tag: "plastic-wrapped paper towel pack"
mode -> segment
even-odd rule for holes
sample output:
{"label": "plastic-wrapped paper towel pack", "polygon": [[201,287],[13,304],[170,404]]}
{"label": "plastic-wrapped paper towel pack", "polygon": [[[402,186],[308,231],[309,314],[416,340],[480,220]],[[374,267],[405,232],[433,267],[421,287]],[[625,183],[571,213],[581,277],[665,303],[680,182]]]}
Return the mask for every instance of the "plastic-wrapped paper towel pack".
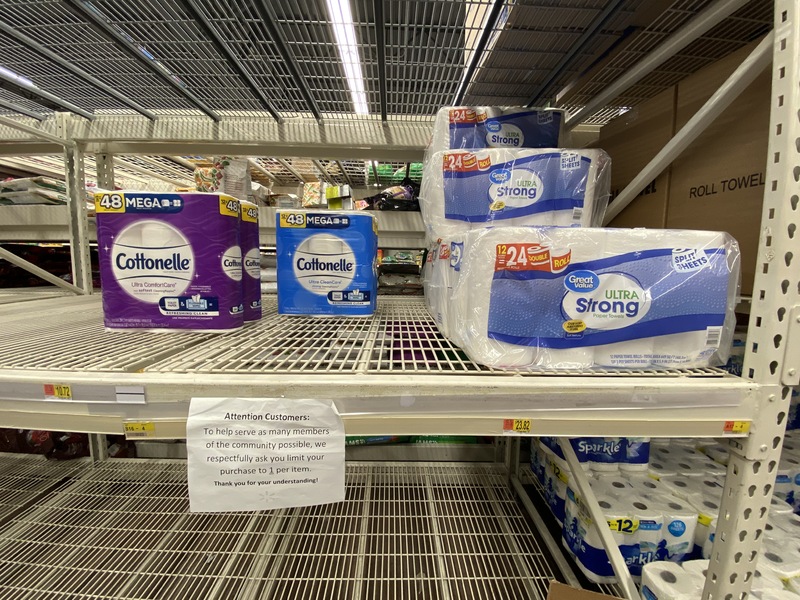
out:
{"label": "plastic-wrapped paper towel pack", "polygon": [[258,209],[257,205],[248,201],[240,201],[241,207],[240,238],[242,253],[243,271],[242,275],[244,310],[244,322],[254,322],[261,319],[262,314],[261,297],[261,265],[260,242],[258,220]]}
{"label": "plastic-wrapped paper towel pack", "polygon": [[509,148],[550,148],[559,146],[563,121],[563,111],[555,109],[533,109],[518,107],[477,106],[442,107],[436,114],[431,142],[428,148],[428,153],[454,149]]}
{"label": "plastic-wrapped paper towel pack", "polygon": [[549,148],[540,150],[520,149],[461,150],[432,153],[425,164],[420,195],[420,206],[429,238],[449,237],[489,226],[601,226],[610,193],[610,157],[601,150],[570,150]]}
{"label": "plastic-wrapped paper towel pack", "polygon": [[693,573],[689,572],[676,563],[666,562],[652,562],[645,566],[643,570],[641,591],[643,600],[696,600],[701,597],[704,581]]}
{"label": "plastic-wrapped paper towel pack", "polygon": [[[641,496],[633,495],[626,498],[605,498],[598,501],[607,521],[613,539],[618,546],[632,576],[638,579],[641,575],[643,566],[649,562],[667,559],[666,541],[662,532],[664,524],[664,514],[649,500]],[[612,583],[616,579],[599,535],[580,496],[568,486],[563,529],[563,541],[565,546],[575,558],[579,567],[586,577],[595,583]]]}
{"label": "plastic-wrapped paper towel pack", "polygon": [[615,367],[627,368],[696,367],[724,364],[735,324],[734,307],[739,278],[739,245],[726,234],[702,231],[594,229],[547,227],[506,227],[467,232],[463,237],[458,278],[448,299],[451,322],[458,324],[458,342],[473,361],[497,368],[568,368]]}

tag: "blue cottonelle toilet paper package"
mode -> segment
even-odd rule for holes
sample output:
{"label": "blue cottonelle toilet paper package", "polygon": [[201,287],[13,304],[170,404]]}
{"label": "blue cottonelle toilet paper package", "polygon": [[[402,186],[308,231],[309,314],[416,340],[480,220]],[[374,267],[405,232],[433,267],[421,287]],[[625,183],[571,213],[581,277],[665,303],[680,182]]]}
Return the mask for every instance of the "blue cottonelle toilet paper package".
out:
{"label": "blue cottonelle toilet paper package", "polygon": [[377,300],[377,228],[374,216],[365,212],[277,210],[276,229],[278,304],[278,314],[367,316],[374,313]]}

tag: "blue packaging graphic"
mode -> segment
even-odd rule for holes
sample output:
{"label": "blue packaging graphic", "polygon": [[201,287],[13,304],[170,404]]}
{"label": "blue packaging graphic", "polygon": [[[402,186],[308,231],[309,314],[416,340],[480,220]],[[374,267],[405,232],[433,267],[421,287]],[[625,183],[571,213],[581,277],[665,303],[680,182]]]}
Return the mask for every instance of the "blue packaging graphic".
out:
{"label": "blue packaging graphic", "polygon": [[338,211],[312,212],[292,210],[278,210],[276,217],[276,229],[278,297],[278,314],[369,316],[375,311],[377,298],[377,231],[375,218],[367,213]]}
{"label": "blue packaging graphic", "polygon": [[583,207],[589,173],[592,162],[590,158],[576,153],[546,152],[495,163],[488,156],[482,166],[476,157],[473,164],[450,168],[446,160],[451,157],[457,157],[473,161],[471,153],[457,155],[446,153],[443,176],[446,218],[473,223],[488,223],[540,213],[548,213],[556,211],[568,211],[570,217]]}
{"label": "blue packaging graphic", "polygon": [[474,229],[482,229],[489,226],[555,226],[588,227],[601,225],[610,194],[610,158],[603,150],[523,149],[454,150],[433,153],[425,164],[420,194],[420,206],[430,239],[450,238]]}
{"label": "blue packaging graphic", "polygon": [[499,227],[465,233],[460,275],[452,297],[465,296],[465,300],[453,306],[463,323],[463,349],[474,362],[500,368],[587,368],[596,367],[639,368],[676,368],[716,366],[727,361],[735,322],[734,308],[739,278],[739,245],[725,233],[671,230],[664,231],[551,227]]}
{"label": "blue packaging graphic", "polygon": [[452,149],[511,148],[549,148],[558,147],[564,113],[560,110],[544,109],[528,109],[516,107],[476,106],[462,106],[460,107],[446,107],[439,110],[435,121],[431,150],[436,151]]}

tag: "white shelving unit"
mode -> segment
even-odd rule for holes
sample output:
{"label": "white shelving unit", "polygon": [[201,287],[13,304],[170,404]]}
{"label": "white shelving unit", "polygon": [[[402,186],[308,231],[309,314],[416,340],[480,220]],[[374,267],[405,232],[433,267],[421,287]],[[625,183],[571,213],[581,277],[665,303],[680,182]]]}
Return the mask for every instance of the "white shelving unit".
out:
{"label": "white shelving unit", "polygon": [[[108,333],[101,329],[100,301],[96,296],[40,299],[0,305],[0,422],[11,427],[122,433],[125,421],[153,421],[156,438],[183,437],[188,399],[194,396],[305,397],[311,394],[335,398],[349,434],[504,434],[505,419],[531,418],[533,435],[730,437],[732,451],[704,600],[741,599],[748,592],[771,497],[790,398],[790,385],[797,385],[800,375],[800,236],[796,235],[798,198],[800,196],[800,0],[775,0],[772,104],[763,221],[743,380],[715,370],[512,374],[477,367],[436,334],[421,302],[407,299],[382,301],[377,315],[363,320],[288,319],[277,316],[268,304],[264,321],[239,333],[211,337],[205,334]],[[426,141],[430,122],[331,120],[321,127],[313,117],[299,116],[288,125],[236,116],[218,123],[196,115],[165,116],[154,123],[138,117],[98,116],[93,122],[62,114],[25,126],[29,130],[2,129],[3,153],[53,152],[59,138],[68,144],[66,151],[69,196],[73,199],[65,218],[47,209],[17,210],[11,223],[0,226],[0,234],[14,229],[21,236],[65,228],[75,250],[76,281],[88,292],[85,253],[91,234],[83,203],[78,201],[84,151],[96,153],[99,182],[113,180],[113,154],[302,154],[310,158],[416,159]],[[73,500],[97,502],[101,514],[83,514],[89,520],[107,516],[113,522],[116,484],[183,486],[181,467],[165,465],[102,464],[97,470],[88,469],[66,488],[53,487],[47,502],[14,525],[18,533],[52,521],[54,511]],[[145,567],[154,569],[160,555],[185,548],[171,543],[202,520],[185,513],[185,497],[167,491],[151,496],[138,488],[125,508],[166,516],[167,528],[158,527]],[[448,570],[454,568],[445,549],[444,508],[434,498],[438,475],[421,467],[418,471],[392,472],[392,481],[404,492],[424,486],[431,546],[438,554],[437,574],[446,582]],[[258,532],[256,549],[264,561],[273,553],[286,555],[290,536],[280,537],[281,519],[295,520],[288,512],[263,520],[244,516],[230,541],[235,557],[249,548],[245,533]],[[181,574],[125,571],[115,594],[130,591],[144,577],[164,576],[165,585],[186,574],[196,577],[219,597],[237,567],[233,557],[218,572],[196,564]],[[452,485],[483,486],[488,505],[497,517],[500,476],[494,470],[445,474]],[[364,545],[372,518],[364,503],[354,505],[360,530],[341,529],[360,541],[354,556],[361,570],[372,551]],[[391,488],[371,487],[382,478],[379,468],[351,465],[351,481],[367,482],[360,488],[364,494]],[[43,387],[48,383],[70,386],[71,398],[61,402],[45,401]],[[387,229],[400,243],[417,231],[418,224],[399,220]],[[425,588],[431,597],[460,598],[462,590],[441,583]],[[253,595],[264,586],[284,585],[271,575],[254,583],[249,565],[244,583]],[[82,553],[75,547],[59,558],[58,569],[75,569]],[[517,544],[504,554],[520,569],[519,561],[536,553]],[[541,583],[526,566],[521,572],[530,574],[520,585],[541,594]],[[162,499],[172,506],[161,511],[141,498]],[[42,564],[33,560],[25,574],[29,583]],[[282,565],[260,565],[260,572],[278,573]],[[286,530],[300,535],[311,533],[296,523]],[[329,556],[352,556],[344,547],[333,550]],[[0,539],[0,549],[26,538]],[[506,543],[510,513],[503,513]],[[421,571],[395,571],[423,579]],[[47,141],[30,134],[34,124]],[[85,521],[99,537],[97,521]],[[382,518],[408,516],[379,512]]]}

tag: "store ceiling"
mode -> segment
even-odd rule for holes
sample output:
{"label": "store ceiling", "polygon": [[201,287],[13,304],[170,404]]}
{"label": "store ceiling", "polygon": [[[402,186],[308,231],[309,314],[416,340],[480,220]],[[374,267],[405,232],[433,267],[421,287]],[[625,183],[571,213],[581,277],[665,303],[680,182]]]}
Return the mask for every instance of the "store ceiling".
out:
{"label": "store ceiling", "polygon": [[[350,0],[354,36],[351,46],[336,45],[343,23],[341,0],[246,0],[230,3],[217,0],[91,0],[0,0],[0,68],[0,114],[46,117],[63,108],[53,98],[88,114],[207,115],[216,119],[317,117],[322,120],[343,119],[430,120],[440,106],[452,104],[555,105],[574,111],[708,5],[710,0],[391,0]],[[752,0],[586,121],[599,126],[699,69],[763,35],[772,25],[772,0]],[[375,171],[367,161],[286,161],[291,168],[272,158],[260,158],[253,177],[269,179],[262,170],[268,170],[279,184],[294,185],[304,178],[361,186],[374,183]],[[187,169],[186,161],[167,159],[169,171]],[[360,70],[362,84],[352,75]]]}

